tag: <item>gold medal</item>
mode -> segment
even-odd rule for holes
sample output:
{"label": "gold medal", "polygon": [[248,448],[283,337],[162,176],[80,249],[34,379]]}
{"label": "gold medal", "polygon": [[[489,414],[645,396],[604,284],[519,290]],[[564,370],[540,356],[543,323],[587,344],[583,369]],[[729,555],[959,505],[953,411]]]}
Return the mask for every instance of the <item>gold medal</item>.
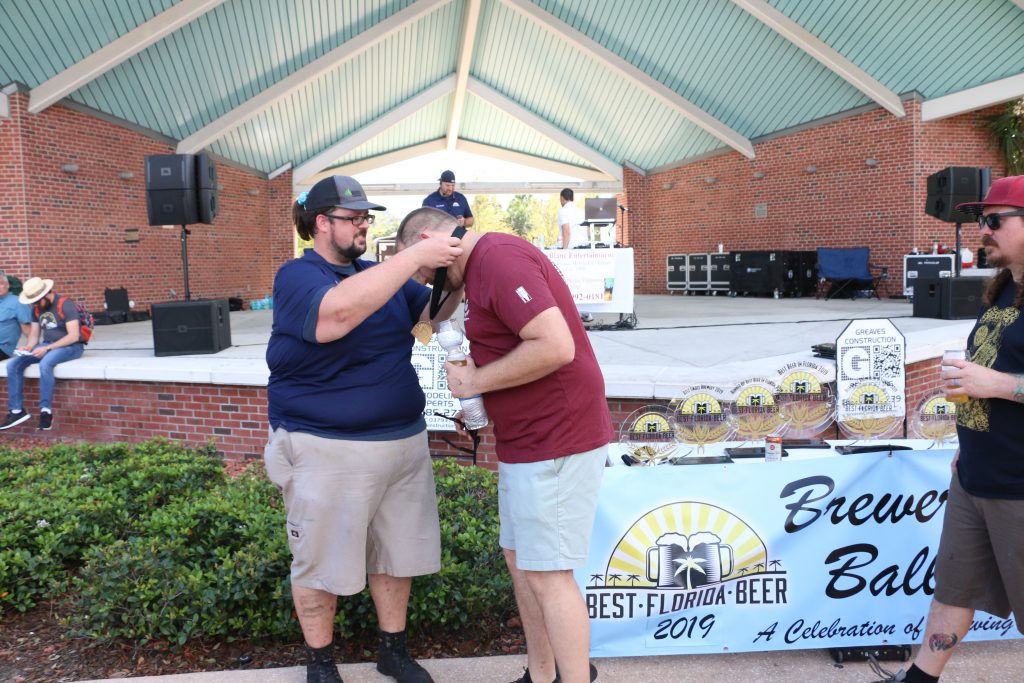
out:
{"label": "gold medal", "polygon": [[421,344],[426,345],[430,343],[434,333],[431,324],[425,321],[419,321],[414,326],[411,331],[412,334]]}

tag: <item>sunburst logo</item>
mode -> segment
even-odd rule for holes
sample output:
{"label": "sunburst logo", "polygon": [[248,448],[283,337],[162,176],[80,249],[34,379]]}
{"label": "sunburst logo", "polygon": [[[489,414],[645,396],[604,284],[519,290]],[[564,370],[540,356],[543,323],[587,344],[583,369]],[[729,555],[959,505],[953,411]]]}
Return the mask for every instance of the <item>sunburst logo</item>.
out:
{"label": "sunburst logo", "polygon": [[679,447],[671,421],[672,412],[663,406],[650,405],[640,409],[629,415],[623,423],[620,433],[620,443],[626,447],[628,455],[646,464],[655,464],[675,454]]}
{"label": "sunburst logo", "polygon": [[[750,603],[749,580],[756,579],[763,585],[772,587],[781,601],[785,602],[786,574],[780,559],[770,557],[764,542],[754,529],[736,515],[720,507],[697,501],[681,501],[660,506],[646,513],[632,524],[613,548],[603,572],[590,574],[586,588],[588,592],[620,591],[630,593],[629,603],[648,615],[676,611],[698,605]],[[596,605],[603,598],[587,599]]]}

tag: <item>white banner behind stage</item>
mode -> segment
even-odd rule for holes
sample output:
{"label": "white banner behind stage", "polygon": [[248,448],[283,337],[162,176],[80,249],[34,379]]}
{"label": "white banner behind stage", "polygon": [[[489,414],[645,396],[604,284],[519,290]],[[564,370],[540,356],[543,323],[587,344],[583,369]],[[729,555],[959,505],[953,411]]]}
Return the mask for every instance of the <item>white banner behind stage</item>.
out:
{"label": "white banner behind stage", "polygon": [[604,312],[615,313],[632,313],[634,304],[634,253],[632,248],[604,248],[598,249],[544,250],[544,252],[557,268],[569,286],[574,301],[581,311],[596,313]]}
{"label": "white banner behind stage", "polygon": [[[950,475],[951,450],[929,450],[792,460],[777,463],[753,462],[724,465],[606,468],[588,563],[576,576],[590,611],[592,656],[598,657],[911,644],[920,643],[934,584],[934,565]],[[1020,638],[1012,617],[1004,619],[978,612],[967,640]]]}

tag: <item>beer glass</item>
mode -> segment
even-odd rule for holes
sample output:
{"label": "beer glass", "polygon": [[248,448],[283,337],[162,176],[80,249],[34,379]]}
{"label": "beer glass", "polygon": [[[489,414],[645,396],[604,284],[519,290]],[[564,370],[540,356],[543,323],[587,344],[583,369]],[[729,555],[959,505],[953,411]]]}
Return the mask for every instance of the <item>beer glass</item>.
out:
{"label": "beer glass", "polygon": [[[942,359],[942,366],[953,368],[946,362],[952,360],[961,360],[965,361],[969,360],[969,355],[967,351],[963,349],[953,349],[944,351]],[[948,396],[946,400],[952,403],[965,403],[969,398],[965,395]]]}

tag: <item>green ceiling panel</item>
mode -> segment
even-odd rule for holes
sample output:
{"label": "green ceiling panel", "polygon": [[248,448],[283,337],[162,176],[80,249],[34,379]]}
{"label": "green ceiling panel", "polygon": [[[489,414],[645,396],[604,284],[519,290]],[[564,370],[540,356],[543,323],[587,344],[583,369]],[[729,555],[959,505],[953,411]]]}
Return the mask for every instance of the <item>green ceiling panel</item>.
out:
{"label": "green ceiling panel", "polygon": [[33,88],[174,5],[174,0],[134,0],[130,2],[105,2],[98,0],[3,0],[0,4],[0,87],[14,81]]}
{"label": "green ceiling panel", "polygon": [[[754,139],[870,104],[867,96],[729,0],[532,0],[557,23],[574,28],[741,135]],[[227,0],[69,95],[71,100],[173,139],[184,139],[315,60],[413,4],[417,0]],[[527,18],[500,0],[482,0],[469,74],[597,154],[648,169],[682,162],[724,148],[724,144],[630,78],[557,36],[544,22]],[[771,5],[899,95],[915,91],[932,98],[1024,73],[1024,12],[1010,0],[767,0]],[[450,0],[356,57],[325,72],[210,144],[210,150],[239,164],[267,172],[289,162],[298,166],[456,72],[468,0]],[[33,88],[177,4],[171,0],[0,0],[0,87],[14,81]],[[591,167],[585,159],[513,117],[506,106],[467,94],[459,137],[550,160]],[[452,98],[446,95],[343,157],[342,162],[369,158],[446,136]]]}
{"label": "green ceiling panel", "polygon": [[771,4],[896,93],[917,91],[929,99],[1021,73],[1024,69],[1024,13],[1010,0],[901,0],[851,0],[843,2],[824,2],[820,0],[771,0]]}

